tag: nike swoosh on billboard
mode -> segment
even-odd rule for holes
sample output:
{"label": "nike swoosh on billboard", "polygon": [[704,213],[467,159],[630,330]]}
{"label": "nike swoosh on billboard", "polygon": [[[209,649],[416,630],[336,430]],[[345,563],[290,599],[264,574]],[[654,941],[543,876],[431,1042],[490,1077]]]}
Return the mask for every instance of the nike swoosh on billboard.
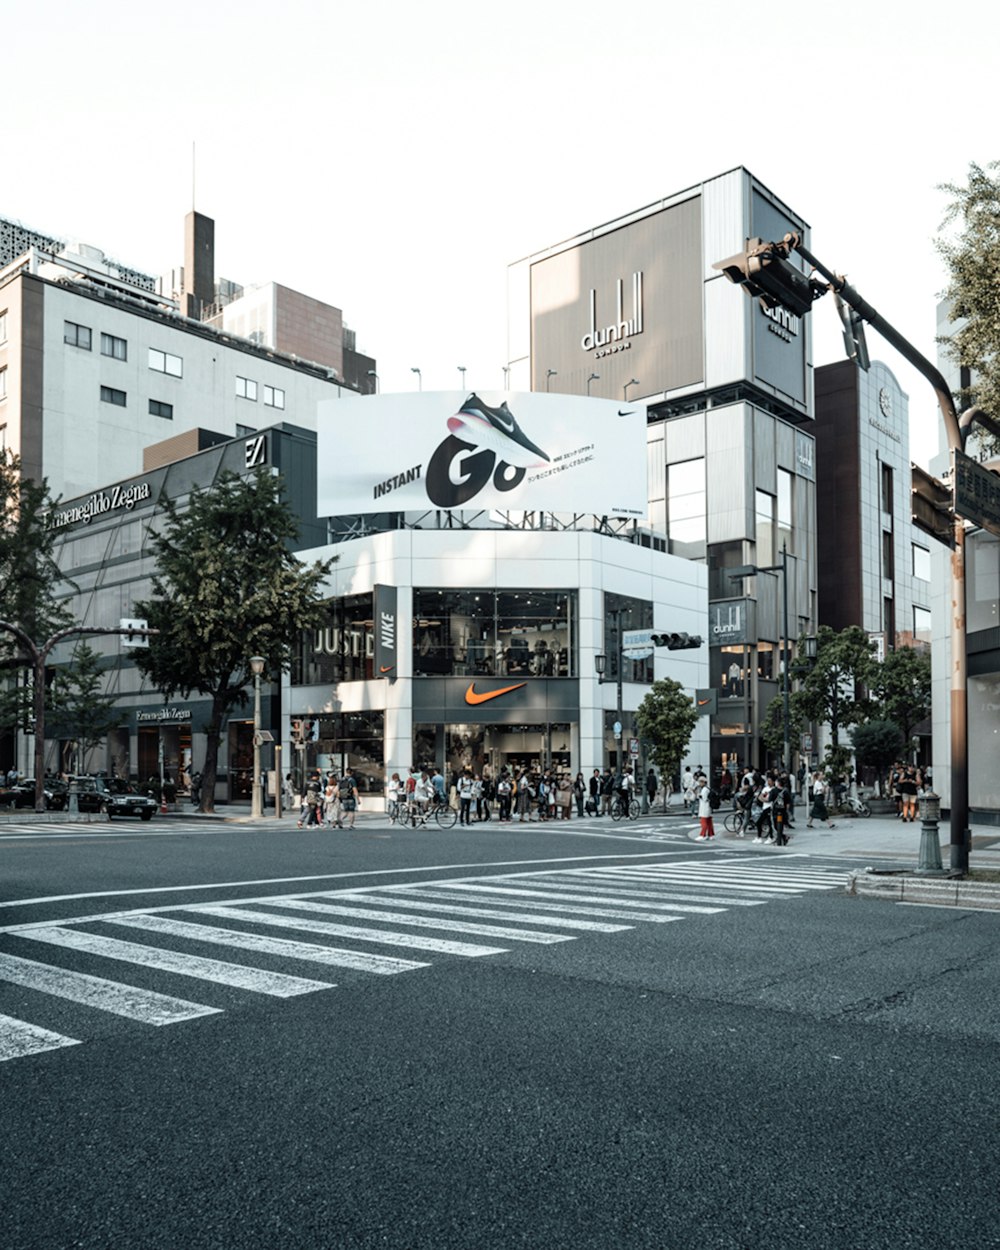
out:
{"label": "nike swoosh on billboard", "polygon": [[396,665],[391,665],[389,666],[380,666],[380,674],[385,674],[391,671]]}
{"label": "nike swoosh on billboard", "polygon": [[465,692],[465,702],[470,705],[478,705],[527,685],[526,681],[487,692],[476,692],[474,688],[475,684],[473,681]]}

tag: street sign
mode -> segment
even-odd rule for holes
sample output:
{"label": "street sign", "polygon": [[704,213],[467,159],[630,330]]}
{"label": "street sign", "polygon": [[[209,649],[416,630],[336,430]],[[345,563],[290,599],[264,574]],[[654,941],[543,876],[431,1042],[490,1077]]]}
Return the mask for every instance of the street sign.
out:
{"label": "street sign", "polygon": [[622,733],[622,723],[616,720],[613,726],[613,730],[615,738],[620,738]]}
{"label": "street sign", "polygon": [[136,648],[143,647],[148,648],[149,644],[148,634],[139,631],[146,631],[148,627],[147,619],[125,618],[120,618],[119,630],[128,632],[122,634],[121,643],[123,648]]}
{"label": "street sign", "polygon": [[635,660],[647,658],[653,654],[652,629],[634,629],[622,631],[622,654],[624,658]]}
{"label": "street sign", "polygon": [[954,513],[995,535],[1000,536],[1000,475],[957,450],[952,449],[953,467]]}
{"label": "street sign", "polygon": [[911,519],[913,524],[935,539],[949,546],[954,546],[952,499],[952,492],[949,487],[911,461]]}
{"label": "street sign", "polygon": [[639,757],[639,739],[633,737],[630,741],[629,755],[635,758]]}

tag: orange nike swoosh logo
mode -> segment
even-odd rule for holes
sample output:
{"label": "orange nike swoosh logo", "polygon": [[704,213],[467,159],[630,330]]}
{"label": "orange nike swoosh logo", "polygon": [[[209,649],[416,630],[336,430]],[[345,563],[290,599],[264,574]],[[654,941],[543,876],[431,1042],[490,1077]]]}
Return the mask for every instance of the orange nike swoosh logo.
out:
{"label": "orange nike swoosh logo", "polygon": [[479,693],[475,691],[473,681],[468,688],[465,694],[465,702],[470,705],[477,705],[485,702],[527,685],[526,681],[488,692]]}
{"label": "orange nike swoosh logo", "polygon": [[389,672],[396,666],[393,665],[389,666],[380,666],[380,673],[384,674]]}
{"label": "orange nike swoosh logo", "polygon": [[698,700],[698,706],[704,706],[708,704],[711,700],[707,699],[705,700]]}

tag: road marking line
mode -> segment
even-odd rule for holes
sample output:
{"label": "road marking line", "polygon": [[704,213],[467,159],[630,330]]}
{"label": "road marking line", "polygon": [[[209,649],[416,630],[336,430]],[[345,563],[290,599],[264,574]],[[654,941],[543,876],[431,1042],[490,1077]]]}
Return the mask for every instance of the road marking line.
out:
{"label": "road marking line", "polygon": [[0,1014],[0,1062],[50,1050],[82,1044],[80,1040],[61,1035],[15,1018]]}
{"label": "road marking line", "polygon": [[[657,888],[655,884],[649,888],[642,890],[639,896],[655,899],[674,899],[681,901],[715,903],[729,907],[752,907],[766,905],[770,897],[758,898],[736,898],[723,895],[702,895],[691,893],[679,893]],[[610,875],[592,878],[596,881],[611,885],[622,886],[633,882]]]}
{"label": "road marking line", "polygon": [[477,957],[505,953],[504,948],[427,938],[418,936],[288,917],[235,906],[193,905],[182,910],[216,917],[275,927],[296,929],[326,936],[344,937],[384,945],[399,946],[469,957]]}
{"label": "road marking line", "polygon": [[[499,895],[512,904],[515,898],[525,898],[524,907],[539,910],[568,911],[575,914],[606,916],[659,923],[679,918],[665,915],[658,915],[653,911],[632,910],[632,900],[619,900],[624,906],[620,907],[604,906],[595,907],[582,905],[599,901],[585,895],[564,894],[560,895],[509,886],[486,886],[458,883],[441,883],[443,888],[475,897],[480,894]],[[551,900],[566,900],[563,902],[555,902]]]}
{"label": "road marking line", "polygon": [[0,978],[33,989],[117,1015],[155,1026],[171,1024],[211,1014],[220,1014],[220,1010],[109,980],[6,954],[0,954]]}
{"label": "road marking line", "polygon": [[[27,936],[31,940],[40,941],[112,959],[283,998],[334,988],[330,983],[311,980],[232,963],[88,933],[78,929],[37,929]],[[113,923],[129,924],[127,919]]]}
{"label": "road marking line", "polygon": [[310,943],[228,929],[161,916],[137,914],[127,917],[130,927],[228,947],[382,975],[391,975],[429,966],[424,962],[321,946]]}
{"label": "road marking line", "polygon": [[308,902],[301,900],[284,900],[274,905],[285,908],[371,920],[406,924],[411,926],[480,935],[505,940],[514,940],[542,944],[551,944],[575,940],[569,935],[535,931],[528,929],[512,929],[499,926],[411,915],[396,911],[381,912],[376,909],[338,905],[325,901]]}
{"label": "road marking line", "polygon": [[552,927],[568,928],[573,930],[611,933],[629,931],[633,926],[537,914],[524,910],[519,911],[477,906],[466,906],[445,901],[450,896],[433,894],[428,887],[417,886],[410,889],[410,893],[441,899],[440,902],[423,902],[407,897],[407,891],[391,887],[383,887],[393,892],[384,899],[373,892],[350,895],[376,905],[404,907],[408,909],[483,917],[493,919],[536,922]]}

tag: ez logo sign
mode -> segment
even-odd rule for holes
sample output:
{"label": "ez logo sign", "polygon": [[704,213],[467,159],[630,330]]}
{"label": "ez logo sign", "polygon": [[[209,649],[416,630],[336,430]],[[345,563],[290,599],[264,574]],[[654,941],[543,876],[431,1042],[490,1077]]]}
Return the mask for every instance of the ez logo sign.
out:
{"label": "ez logo sign", "polygon": [[253,438],[247,439],[245,443],[245,468],[250,469],[266,464],[266,443],[264,434],[260,434]]}

